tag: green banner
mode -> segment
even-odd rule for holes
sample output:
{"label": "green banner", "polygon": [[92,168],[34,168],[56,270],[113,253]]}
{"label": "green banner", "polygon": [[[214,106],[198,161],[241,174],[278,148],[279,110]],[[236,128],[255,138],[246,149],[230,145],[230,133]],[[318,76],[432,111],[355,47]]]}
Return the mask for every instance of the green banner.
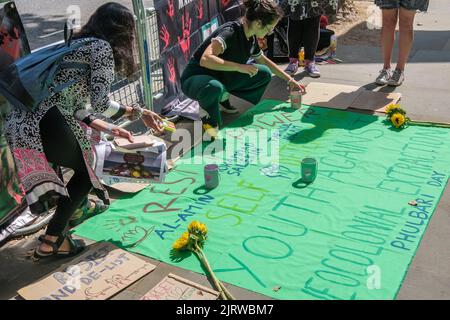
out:
{"label": "green banner", "polygon": [[[266,100],[253,108],[228,127],[229,131],[223,134],[227,146],[222,152],[217,141],[202,148],[220,159],[220,186],[203,195],[203,165],[212,161],[210,156],[201,157],[202,150],[197,149],[182,159],[162,184],[153,185],[136,195],[114,202],[109,211],[91,219],[77,229],[75,234],[99,241],[108,240],[126,249],[197,272],[204,273],[196,257],[188,254],[180,256],[171,251],[171,245],[194,219],[207,224],[209,237],[206,243],[205,252],[218,277],[226,282],[279,299],[394,299],[447,183],[450,157],[450,129],[411,126],[402,130],[393,130],[379,117],[323,108],[303,106],[300,110],[292,110],[287,103]],[[301,184],[301,160],[307,156],[318,160],[318,178],[310,185]],[[272,143],[272,156],[262,157],[268,142]],[[251,132],[264,133],[256,138],[242,138]],[[240,139],[241,143],[232,148],[228,146]],[[279,149],[279,163],[275,162]]]}

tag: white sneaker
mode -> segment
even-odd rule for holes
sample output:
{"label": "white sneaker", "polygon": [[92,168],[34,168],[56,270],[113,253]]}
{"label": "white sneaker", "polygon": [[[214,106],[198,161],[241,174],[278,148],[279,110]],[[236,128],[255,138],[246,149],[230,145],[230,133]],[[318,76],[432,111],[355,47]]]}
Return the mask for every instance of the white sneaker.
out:
{"label": "white sneaker", "polygon": [[399,86],[403,83],[404,79],[404,73],[402,70],[396,69],[393,73],[391,77],[388,82],[388,85],[391,86]]}
{"label": "white sneaker", "polygon": [[390,81],[391,75],[391,69],[387,69],[385,68],[381,70],[377,78],[376,79],[376,84],[380,85],[384,85],[388,84],[389,79]]}
{"label": "white sneaker", "polygon": [[316,64],[314,62],[310,62],[310,63],[306,65],[304,69],[307,74],[311,77],[313,78],[317,78],[321,76],[320,71]]}
{"label": "white sneaker", "polygon": [[296,59],[292,59],[291,57],[290,62],[284,71],[290,75],[292,76],[296,74],[298,70],[298,60]]}

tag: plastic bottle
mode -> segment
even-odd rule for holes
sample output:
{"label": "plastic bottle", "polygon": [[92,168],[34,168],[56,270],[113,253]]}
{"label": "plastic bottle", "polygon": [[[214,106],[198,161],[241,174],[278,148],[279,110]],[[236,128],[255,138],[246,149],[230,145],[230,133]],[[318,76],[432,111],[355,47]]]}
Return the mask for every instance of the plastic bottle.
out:
{"label": "plastic bottle", "polygon": [[305,54],[303,46],[300,51],[298,56],[299,58],[298,57],[299,62],[299,66],[304,67],[305,65]]}
{"label": "plastic bottle", "polygon": [[337,39],[336,35],[332,35],[330,41],[330,54],[331,58],[334,58],[336,56],[337,40]]}

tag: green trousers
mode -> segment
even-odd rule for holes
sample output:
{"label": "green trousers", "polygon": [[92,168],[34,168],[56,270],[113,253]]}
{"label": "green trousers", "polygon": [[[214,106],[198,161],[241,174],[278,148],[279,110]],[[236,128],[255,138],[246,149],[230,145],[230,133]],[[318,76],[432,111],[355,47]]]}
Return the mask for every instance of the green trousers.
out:
{"label": "green trousers", "polygon": [[272,74],[269,68],[263,65],[254,64],[259,70],[255,76],[251,77],[249,75],[237,72],[216,71],[201,67],[196,63],[190,62],[182,73],[181,80],[181,88],[184,94],[191,99],[198,101],[200,106],[209,113],[210,118],[208,123],[214,126],[222,126],[222,121],[219,109],[219,104],[225,91],[233,95],[255,104],[259,102],[263,95],[271,79]]}

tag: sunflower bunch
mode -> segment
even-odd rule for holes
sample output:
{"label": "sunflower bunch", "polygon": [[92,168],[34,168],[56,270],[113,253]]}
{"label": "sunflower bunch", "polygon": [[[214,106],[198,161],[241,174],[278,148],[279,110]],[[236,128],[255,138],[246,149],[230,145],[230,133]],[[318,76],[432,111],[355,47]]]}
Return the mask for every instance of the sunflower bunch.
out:
{"label": "sunflower bunch", "polygon": [[404,128],[410,121],[410,119],[406,116],[406,112],[405,110],[401,108],[399,104],[390,104],[386,109],[387,118],[395,128]]}
{"label": "sunflower bunch", "polygon": [[231,294],[220,281],[213,272],[208,260],[207,259],[205,254],[202,249],[203,249],[207,236],[208,231],[206,225],[200,222],[196,221],[192,221],[189,225],[186,231],[173,243],[172,248],[178,251],[185,251],[187,250],[192,252],[198,257],[200,261],[209,273],[217,290],[219,291],[220,297],[224,300],[234,300],[234,298]]}

